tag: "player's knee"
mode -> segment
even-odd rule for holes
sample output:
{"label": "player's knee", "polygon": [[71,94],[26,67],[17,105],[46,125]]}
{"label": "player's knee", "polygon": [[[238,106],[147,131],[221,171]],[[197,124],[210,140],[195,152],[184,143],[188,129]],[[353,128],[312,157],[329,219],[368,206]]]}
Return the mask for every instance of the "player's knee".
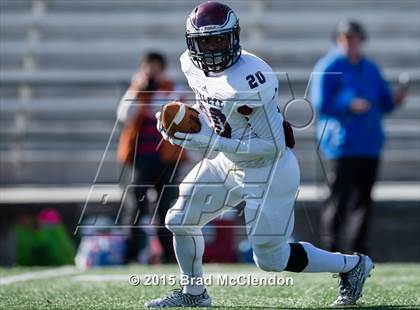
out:
{"label": "player's knee", "polygon": [[269,272],[269,271],[273,271],[273,266],[272,262],[269,258],[259,255],[254,252],[253,257],[256,266],[262,270]]}
{"label": "player's knee", "polygon": [[174,213],[167,212],[166,216],[165,217],[165,224],[166,228],[172,232],[173,232],[174,226],[175,228],[175,224],[174,222],[175,218]]}
{"label": "player's knee", "polygon": [[178,199],[174,206],[170,209],[168,211],[165,218],[165,225],[168,230],[175,234],[182,233],[183,233],[184,228],[182,224],[182,221],[184,217],[184,212],[182,212],[183,208],[184,200],[185,199],[179,198]]}
{"label": "player's knee", "polygon": [[264,244],[253,245],[254,252],[253,250],[253,255],[254,261],[257,267],[265,271],[274,271],[278,272],[282,271],[287,267],[288,259],[290,252],[287,244],[274,245]]}
{"label": "player's knee", "polygon": [[166,228],[172,232],[174,234],[179,234],[183,233],[185,229],[184,228],[182,224],[182,217],[180,213],[175,211],[171,213],[171,210],[169,210],[165,218],[165,224]]}
{"label": "player's knee", "polygon": [[169,230],[174,234],[179,235],[184,235],[195,234],[200,229],[192,225],[185,225],[185,210],[184,206],[187,201],[183,198],[178,198],[178,199],[174,206],[170,209],[168,211],[165,218],[165,227]]}

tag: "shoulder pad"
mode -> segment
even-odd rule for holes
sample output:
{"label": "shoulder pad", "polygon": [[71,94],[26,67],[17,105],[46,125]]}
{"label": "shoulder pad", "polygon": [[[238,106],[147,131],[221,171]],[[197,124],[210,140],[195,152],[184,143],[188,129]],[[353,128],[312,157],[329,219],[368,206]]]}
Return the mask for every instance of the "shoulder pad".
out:
{"label": "shoulder pad", "polygon": [[276,74],[272,70],[270,66],[261,59],[252,54],[245,52],[238,61],[238,65],[233,68],[234,70],[229,71],[227,75],[227,80],[235,90],[234,99],[236,101],[246,101],[248,107],[255,107],[263,105],[268,102],[273,100],[277,94],[278,86],[278,79]]}

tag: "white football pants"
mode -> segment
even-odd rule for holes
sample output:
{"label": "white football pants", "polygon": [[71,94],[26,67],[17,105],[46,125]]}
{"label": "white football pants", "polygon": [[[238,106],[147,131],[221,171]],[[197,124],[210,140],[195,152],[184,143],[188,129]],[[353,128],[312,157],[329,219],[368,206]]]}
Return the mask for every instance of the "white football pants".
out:
{"label": "white football pants", "polygon": [[272,165],[258,168],[238,168],[220,152],[215,159],[204,159],[195,166],[182,182],[179,189],[180,195],[174,206],[168,211],[165,222],[168,229],[173,232],[175,252],[182,274],[192,277],[202,277],[202,258],[204,251],[204,241],[201,229],[205,224],[227,212],[237,212],[233,207],[243,200],[247,203],[244,210],[246,230],[253,249],[255,262],[261,269],[269,271],[283,271],[287,264],[290,252],[290,247],[287,242],[293,230],[294,220],[294,203],[300,179],[298,164],[294,154],[287,148],[284,155]]}

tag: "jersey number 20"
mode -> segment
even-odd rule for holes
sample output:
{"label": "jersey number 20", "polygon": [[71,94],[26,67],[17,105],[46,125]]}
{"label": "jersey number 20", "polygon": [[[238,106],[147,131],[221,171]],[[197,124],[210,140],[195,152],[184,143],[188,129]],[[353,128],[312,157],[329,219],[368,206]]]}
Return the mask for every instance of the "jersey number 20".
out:
{"label": "jersey number 20", "polygon": [[263,74],[259,71],[258,70],[255,74],[246,76],[246,80],[247,80],[251,89],[258,87],[259,84],[264,84],[266,81],[266,79]]}

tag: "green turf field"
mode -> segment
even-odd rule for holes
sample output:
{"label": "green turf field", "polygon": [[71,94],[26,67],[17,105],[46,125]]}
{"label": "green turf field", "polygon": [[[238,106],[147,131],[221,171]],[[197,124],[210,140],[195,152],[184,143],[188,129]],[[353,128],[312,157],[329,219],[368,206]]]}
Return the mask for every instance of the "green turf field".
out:
{"label": "green turf field", "polygon": [[[134,274],[140,275],[141,281],[145,281],[144,275],[164,275],[177,274],[178,270],[176,265],[162,266],[132,266],[127,267],[94,269],[82,272],[65,267],[67,274],[61,275],[63,268],[50,272],[44,279],[40,274],[44,269],[22,268],[0,269],[0,309],[140,309],[146,300],[159,297],[178,286],[130,285],[128,281],[129,275]],[[307,308],[316,309],[328,307],[336,297],[338,280],[327,274],[262,273],[252,265],[206,265],[205,270],[216,284],[218,273],[227,275],[237,280],[239,275],[253,274],[256,279],[273,276],[293,278],[293,286],[226,286],[214,285],[208,288],[214,306],[221,309],[274,309]],[[359,301],[359,305],[368,308],[386,308],[393,309],[416,308],[420,305],[420,264],[377,264],[372,276],[367,282],[363,298]],[[162,278],[168,280],[168,276]],[[22,282],[22,277],[26,277]]]}

